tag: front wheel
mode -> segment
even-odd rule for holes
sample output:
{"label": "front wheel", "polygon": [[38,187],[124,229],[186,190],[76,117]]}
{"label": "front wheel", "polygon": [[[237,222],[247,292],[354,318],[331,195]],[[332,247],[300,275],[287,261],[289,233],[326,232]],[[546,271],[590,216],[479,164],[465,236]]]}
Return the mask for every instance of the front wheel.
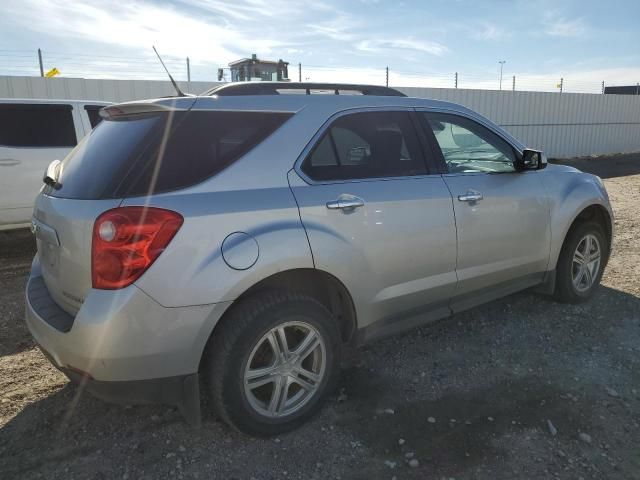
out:
{"label": "front wheel", "polygon": [[327,309],[313,298],[300,294],[288,292],[266,292],[242,301],[231,310],[211,339],[205,368],[215,409],[222,419],[237,429],[247,434],[265,436],[278,434],[297,427],[317,411],[335,384],[339,363],[340,338],[335,320]]}
{"label": "front wheel", "polygon": [[571,303],[579,303],[587,300],[600,282],[609,251],[609,247],[602,227],[597,222],[585,222],[572,229],[568,235],[562,248],[558,262],[556,276],[556,286],[554,297],[559,301]]}

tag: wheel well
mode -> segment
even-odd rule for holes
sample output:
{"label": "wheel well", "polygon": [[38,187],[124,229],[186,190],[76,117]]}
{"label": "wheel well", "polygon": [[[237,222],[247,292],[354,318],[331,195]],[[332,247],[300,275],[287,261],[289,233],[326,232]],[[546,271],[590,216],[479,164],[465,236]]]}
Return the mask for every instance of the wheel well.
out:
{"label": "wheel well", "polygon": [[307,294],[321,303],[330,311],[339,323],[341,336],[344,343],[348,343],[353,339],[357,326],[355,308],[351,296],[345,286],[334,276],[320,270],[312,269],[294,269],[275,274],[262,280],[245,291],[235,302],[238,302],[247,297],[267,289],[284,289]]}
{"label": "wheel well", "polygon": [[575,219],[568,232],[569,232],[578,225],[587,221],[595,221],[601,225],[605,232],[608,243],[611,248],[612,234],[612,228],[611,219],[607,210],[600,205],[594,204],[584,209]]}

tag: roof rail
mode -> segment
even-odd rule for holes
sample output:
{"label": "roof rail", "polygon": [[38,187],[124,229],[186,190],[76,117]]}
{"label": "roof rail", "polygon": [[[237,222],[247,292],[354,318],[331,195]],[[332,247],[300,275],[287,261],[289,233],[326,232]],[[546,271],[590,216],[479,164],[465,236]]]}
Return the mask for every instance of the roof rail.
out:
{"label": "roof rail", "polygon": [[325,83],[318,83],[278,82],[266,81],[264,82],[234,82],[215,87],[203,93],[202,96],[210,96],[214,95],[223,96],[264,95],[279,95],[281,90],[287,91],[296,90],[304,90],[307,95],[311,94],[311,90],[326,90],[333,91],[337,96],[341,91],[346,92],[358,92],[363,95],[384,96],[407,96],[396,89],[387,87],[370,85]]}

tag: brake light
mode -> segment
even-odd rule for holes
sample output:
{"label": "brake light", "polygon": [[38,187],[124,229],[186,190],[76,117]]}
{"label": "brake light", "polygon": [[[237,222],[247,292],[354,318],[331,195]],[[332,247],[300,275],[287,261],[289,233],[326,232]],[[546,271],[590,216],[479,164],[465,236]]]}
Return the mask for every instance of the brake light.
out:
{"label": "brake light", "polygon": [[123,207],[106,211],[97,218],[94,224],[92,242],[92,286],[97,289],[119,289],[128,286],[141,276],[153,263],[168,245],[183,223],[183,217],[176,212],[152,207]]}

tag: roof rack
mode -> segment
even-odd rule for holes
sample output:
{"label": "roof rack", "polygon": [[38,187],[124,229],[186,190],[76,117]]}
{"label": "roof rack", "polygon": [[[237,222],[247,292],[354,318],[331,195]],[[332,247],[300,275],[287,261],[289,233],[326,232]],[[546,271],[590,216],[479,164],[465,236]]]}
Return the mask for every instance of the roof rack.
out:
{"label": "roof rack", "polygon": [[340,91],[347,92],[357,92],[363,95],[382,96],[407,96],[396,89],[380,86],[352,84],[321,83],[275,82],[269,81],[264,82],[238,82],[230,83],[215,87],[203,93],[203,96],[217,95],[222,96],[263,95],[279,95],[281,91],[290,91],[294,90],[303,91],[309,96],[314,90],[327,91],[333,91],[335,95],[340,95]]}

